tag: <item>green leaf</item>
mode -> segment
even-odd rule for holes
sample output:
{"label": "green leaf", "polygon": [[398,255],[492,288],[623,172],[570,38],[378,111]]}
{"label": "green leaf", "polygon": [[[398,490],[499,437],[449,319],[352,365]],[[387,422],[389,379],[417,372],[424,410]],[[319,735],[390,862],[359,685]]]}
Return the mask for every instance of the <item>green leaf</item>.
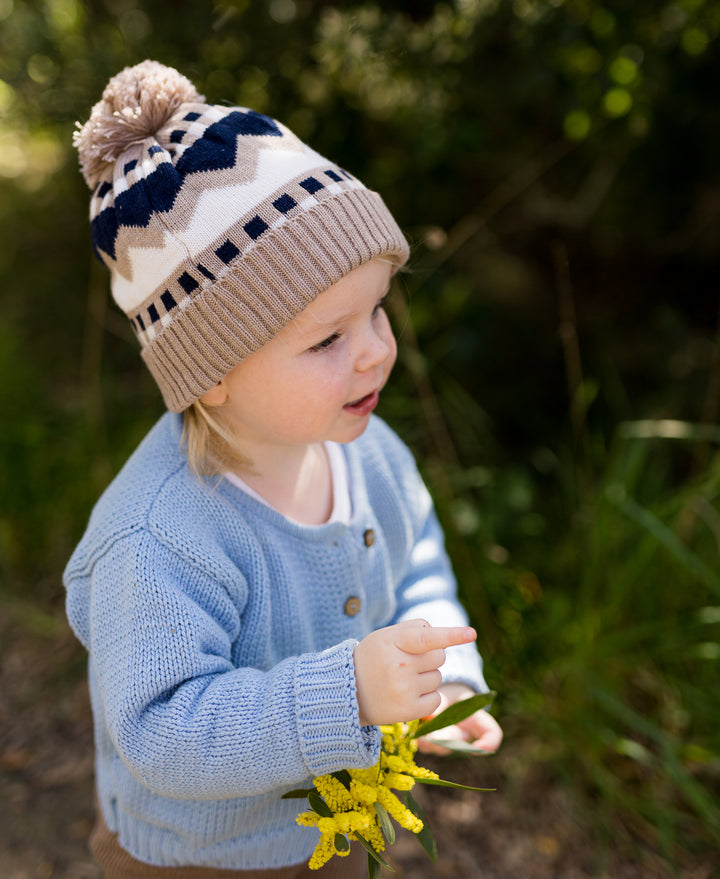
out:
{"label": "green leaf", "polygon": [[316,813],[324,817],[333,817],[333,813],[317,791],[313,790],[307,796],[310,805]]}
{"label": "green leaf", "polygon": [[340,833],[335,833],[334,843],[336,851],[348,851],[350,847],[350,844],[346,836]]}
{"label": "green leaf", "polygon": [[422,777],[416,777],[415,780],[417,783],[441,786],[450,788],[483,792],[493,792],[495,789],[477,787],[464,785],[439,779]]}
{"label": "green leaf", "polygon": [[382,868],[378,861],[373,856],[369,851],[367,856],[368,864],[368,879],[381,879]]}
{"label": "green leaf", "polygon": [[375,860],[381,866],[393,872],[394,872],[394,868],[375,850],[373,846],[358,833],[355,834],[357,839],[367,851],[369,856]]}
{"label": "green leaf", "polygon": [[280,799],[303,799],[308,797],[310,793],[312,793],[316,790],[313,788],[308,789],[297,789],[289,791],[282,795]]}
{"label": "green leaf", "polygon": [[417,839],[428,856],[433,862],[436,862],[438,854],[436,841],[424,811],[420,805],[408,790],[405,794],[405,802],[409,810],[423,822],[423,828],[417,835]]}
{"label": "green leaf", "polygon": [[396,836],[394,827],[387,811],[383,805],[377,802],[376,801],[373,805],[379,821],[380,827],[385,837],[390,845],[394,844]]}
{"label": "green leaf", "polygon": [[342,784],[348,791],[350,788],[351,780],[351,776],[347,770],[341,770],[330,774]]}
{"label": "green leaf", "polygon": [[488,755],[490,752],[481,749],[476,747],[471,743],[463,740],[445,740],[432,738],[433,745],[437,745],[445,748],[454,753],[465,756],[471,756],[475,757]]}
{"label": "green leaf", "polygon": [[456,702],[426,722],[419,725],[414,734],[415,738],[421,737],[433,731],[457,724],[477,711],[490,705],[496,695],[496,691],[490,691],[482,694],[477,694],[467,699]]}

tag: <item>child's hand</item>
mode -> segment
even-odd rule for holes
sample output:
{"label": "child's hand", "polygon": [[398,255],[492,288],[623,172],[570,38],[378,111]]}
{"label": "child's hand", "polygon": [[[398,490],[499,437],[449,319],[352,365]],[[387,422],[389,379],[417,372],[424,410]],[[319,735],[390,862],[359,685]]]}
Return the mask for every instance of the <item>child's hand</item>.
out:
{"label": "child's hand", "polygon": [[411,620],[374,631],[357,645],[354,652],[355,677],[361,725],[385,724],[413,720],[433,713],[442,702],[438,691],[442,678],[438,670],[445,660],[445,647],[475,641],[476,631],[469,627],[431,627],[425,620]]}
{"label": "child's hand", "polygon": [[[503,737],[503,732],[495,718],[485,710],[479,710],[458,724],[433,732],[418,740],[418,747],[421,752],[442,755],[450,753],[447,749],[435,744],[432,739],[445,740],[461,740],[470,742],[478,749],[488,753],[494,753],[500,745]],[[441,705],[432,713],[436,714],[456,702],[474,695],[474,691],[463,683],[448,683],[440,686]]]}

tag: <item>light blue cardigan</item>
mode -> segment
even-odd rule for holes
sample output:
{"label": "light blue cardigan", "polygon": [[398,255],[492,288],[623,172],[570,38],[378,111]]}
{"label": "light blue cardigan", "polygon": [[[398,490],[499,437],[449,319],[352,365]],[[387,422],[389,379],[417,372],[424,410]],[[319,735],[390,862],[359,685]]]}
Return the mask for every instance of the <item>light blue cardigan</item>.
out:
{"label": "light blue cardigan", "polygon": [[[95,506],[87,531],[66,568],[67,610],[72,627],[89,652],[89,679],[95,725],[97,788],[103,815],[126,849],[138,859],[157,865],[195,865],[242,869],[277,867],[305,861],[316,843],[315,832],[295,825],[299,802],[279,799],[285,790],[307,785],[310,777],[348,767],[372,766],[379,754],[379,730],[359,725],[352,656],[354,645],[374,628],[421,616],[436,625],[465,624],[438,523],[409,451],[382,421],[374,417],[364,435],[347,447],[353,511],[350,524],[305,526],[291,522],[226,481],[204,483],[190,473],[180,444],[181,418],[167,413],[154,427]],[[450,649],[443,673],[446,680],[463,680],[481,692],[486,689],[477,652],[473,645]],[[344,611],[348,597],[360,599],[360,611],[351,617]],[[371,528],[375,542],[363,537]]]}

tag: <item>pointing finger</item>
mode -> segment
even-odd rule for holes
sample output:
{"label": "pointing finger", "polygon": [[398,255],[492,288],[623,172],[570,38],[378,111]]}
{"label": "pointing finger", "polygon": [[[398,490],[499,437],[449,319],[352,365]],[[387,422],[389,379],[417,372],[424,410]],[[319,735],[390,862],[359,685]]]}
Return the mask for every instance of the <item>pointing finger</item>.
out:
{"label": "pointing finger", "polygon": [[395,637],[395,645],[405,652],[413,654],[422,654],[432,650],[442,649],[452,646],[472,642],[478,637],[473,627],[441,627],[413,628],[407,627],[398,630]]}

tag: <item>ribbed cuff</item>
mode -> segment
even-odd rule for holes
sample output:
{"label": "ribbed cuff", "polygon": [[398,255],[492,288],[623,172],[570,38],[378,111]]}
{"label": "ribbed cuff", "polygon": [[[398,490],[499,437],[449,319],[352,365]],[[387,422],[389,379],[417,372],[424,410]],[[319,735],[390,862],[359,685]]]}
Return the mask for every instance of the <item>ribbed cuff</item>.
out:
{"label": "ribbed cuff", "polygon": [[353,657],[353,651],[357,642],[348,640],[319,654],[306,654],[298,658],[295,682],[299,741],[307,765],[312,775],[322,775],[344,768],[360,768],[372,766],[379,757],[381,737],[378,728],[374,726],[360,727],[359,723]]}
{"label": "ribbed cuff", "polygon": [[257,244],[231,264],[228,272],[196,297],[143,349],[142,356],[160,388],[167,407],[179,413],[210,389],[245,357],[265,344],[320,294],[354,269],[376,257],[392,255],[399,264],[408,258],[408,244],[379,195],[366,189],[354,189],[327,199],[268,233]]}

